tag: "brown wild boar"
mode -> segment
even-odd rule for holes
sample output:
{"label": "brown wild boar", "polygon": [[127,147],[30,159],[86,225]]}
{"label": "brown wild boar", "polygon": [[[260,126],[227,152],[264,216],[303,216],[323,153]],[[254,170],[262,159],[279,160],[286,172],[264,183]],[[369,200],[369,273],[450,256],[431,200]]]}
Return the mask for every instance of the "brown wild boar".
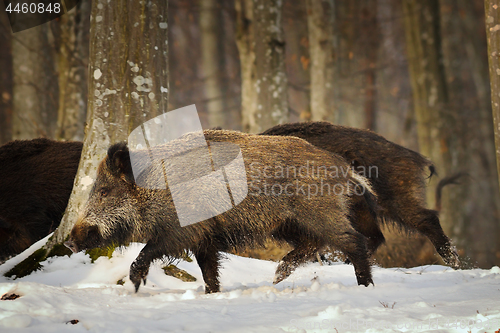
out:
{"label": "brown wild boar", "polygon": [[[142,280],[145,284],[151,261],[165,257],[180,257],[186,249],[194,254],[201,269],[208,293],[219,292],[218,270],[221,252],[261,245],[269,238],[290,243],[295,248],[278,263],[274,283],[280,282],[292,273],[295,268],[313,258],[318,250],[326,246],[341,250],[353,263],[358,284],[368,286],[372,281],[365,237],[354,229],[350,220],[364,214],[375,217],[376,199],[366,179],[355,173],[342,158],[317,148],[298,138],[288,137],[268,137],[221,130],[205,130],[204,135],[211,150],[212,172],[223,171],[225,177],[213,178],[214,184],[228,190],[232,195],[230,206],[242,190],[228,185],[227,180],[240,177],[249,191],[245,198],[231,209],[201,222],[182,226],[176,208],[183,204],[190,208],[202,205],[215,210],[221,203],[220,196],[188,179],[198,179],[207,175],[198,171],[204,158],[200,157],[200,151],[192,146],[192,133],[163,145],[156,146],[150,150],[129,150],[125,143],[116,144],[109,148],[107,156],[101,163],[89,199],[66,244],[73,252],[114,243],[124,244],[135,239],[148,242],[131,266],[130,277],[137,291]],[[219,152],[216,161],[214,151],[218,144],[230,143],[238,147],[237,151],[225,150]],[[231,163],[220,163],[220,160],[233,161],[240,150],[245,168],[237,168]],[[150,156],[162,156],[169,155],[162,163],[148,163]],[[168,187],[157,186],[164,180],[163,175],[167,175]],[[173,199],[179,196],[178,191],[184,194],[181,204]]]}
{"label": "brown wild boar", "polygon": [[[378,198],[378,202],[380,206],[378,223],[390,221],[408,231],[416,231],[428,237],[445,263],[455,268],[459,268],[460,264],[456,250],[451,246],[449,238],[445,235],[441,227],[438,216],[438,211],[426,208],[425,197],[425,171],[429,169],[431,177],[435,172],[434,167],[430,161],[418,153],[389,141],[372,131],[335,125],[325,121],[317,122],[292,123],[275,126],[261,133],[261,135],[292,136],[301,138],[320,148],[343,157],[352,165],[355,171],[365,176],[370,180]],[[378,224],[374,224],[372,219],[357,221],[356,229],[368,238],[368,248],[371,255],[385,240]]]}
{"label": "brown wild boar", "polygon": [[79,163],[82,147],[82,142],[61,142],[40,138],[40,139],[12,141],[0,147],[0,263],[13,255],[19,254],[35,242],[44,237],[57,228],[67,205]]}

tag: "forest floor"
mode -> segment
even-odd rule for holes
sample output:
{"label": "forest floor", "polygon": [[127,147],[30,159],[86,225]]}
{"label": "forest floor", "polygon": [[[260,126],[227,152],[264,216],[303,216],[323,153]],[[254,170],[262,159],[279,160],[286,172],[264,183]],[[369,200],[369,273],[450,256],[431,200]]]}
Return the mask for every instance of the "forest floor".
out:
{"label": "forest floor", "polygon": [[[221,292],[205,296],[200,270],[195,262],[182,261],[177,265],[197,278],[197,282],[184,282],[164,274],[159,261],[151,267],[146,284],[136,294],[128,277],[129,267],[144,245],[135,243],[127,248],[116,250],[112,258],[101,257],[93,265],[88,255],[80,253],[67,257],[54,257],[42,263],[43,269],[16,281],[6,278],[3,274],[43,244],[42,240],[23,253],[0,266],[0,295],[8,299],[0,300],[0,332],[233,332],[495,332],[500,330],[500,268],[463,270],[454,270],[444,266],[434,265],[411,268],[387,268],[373,267],[374,286],[357,286],[353,266],[340,263],[321,266],[316,262],[300,268],[284,281],[276,285],[272,284],[276,262],[241,257],[228,254],[221,268]],[[123,279],[123,286],[116,283]]]}

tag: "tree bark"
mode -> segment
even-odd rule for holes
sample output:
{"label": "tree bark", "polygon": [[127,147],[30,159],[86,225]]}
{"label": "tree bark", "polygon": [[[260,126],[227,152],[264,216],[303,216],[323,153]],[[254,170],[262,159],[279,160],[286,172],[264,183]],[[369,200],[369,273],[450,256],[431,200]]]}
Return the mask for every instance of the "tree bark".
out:
{"label": "tree bark", "polygon": [[[460,171],[467,171],[472,178],[462,180],[460,185],[444,190],[440,218],[443,229],[457,247],[459,255],[473,259],[470,264],[488,267],[499,262],[496,257],[498,233],[498,190],[485,183],[492,182],[486,155],[490,154],[488,144],[491,138],[479,128],[485,129],[485,123],[481,116],[480,105],[475,105],[467,112],[466,95],[475,88],[468,88],[464,85],[473,80],[461,80],[460,76],[464,71],[459,65],[460,54],[466,40],[465,36],[459,37],[459,41],[451,35],[457,33],[456,25],[459,13],[442,15],[445,20],[442,23],[439,2],[434,0],[418,1],[405,0],[402,5],[405,11],[405,29],[407,38],[408,56],[420,151],[434,162],[442,177]],[[431,179],[427,192],[428,206],[433,207],[436,181]],[[441,43],[442,27],[448,28],[446,43]],[[474,141],[479,139],[481,147],[474,147]],[[450,2],[450,6],[455,6],[456,2]],[[470,99],[478,100],[476,95]]]}
{"label": "tree bark", "polygon": [[316,121],[327,120],[334,121],[335,117],[333,104],[334,76],[334,41],[333,37],[334,25],[334,0],[325,1],[317,0],[307,0],[307,14],[311,67],[310,71],[311,79],[310,83],[311,115],[311,120]]}
{"label": "tree bark", "polygon": [[65,15],[61,16],[60,20],[56,23],[59,30],[58,48],[59,50],[58,58],[59,90],[59,105],[56,138],[64,140],[83,140],[84,136],[84,127],[87,109],[87,82],[89,47],[90,14],[91,4],[91,0],[85,0],[78,3],[76,7]]}
{"label": "tree bark", "polygon": [[[489,190],[484,191],[479,187],[479,193],[483,194],[487,204],[491,212],[490,217],[485,223],[484,233],[488,236],[488,243],[480,243],[485,251],[485,259],[496,265],[500,265],[500,245],[497,240],[500,238],[499,215],[499,199],[500,187],[498,181],[500,177],[500,98],[498,93],[500,86],[500,35],[498,31],[500,28],[500,13],[497,12],[500,5],[499,0],[485,0],[485,14],[489,72],[489,77],[491,93],[491,101],[492,119],[489,114],[489,104],[487,98],[488,94],[483,94],[484,89],[481,83],[476,84],[479,100],[482,101],[480,111],[480,126],[478,129],[483,136],[477,144],[483,148],[482,154],[484,154],[496,156],[496,165],[497,173],[494,172],[495,166],[495,161],[488,158],[484,159],[479,156],[480,161],[487,161],[486,169],[486,177],[483,177],[481,184]],[[473,60],[474,68],[482,68],[485,63],[485,59],[478,59],[472,56],[477,54],[478,50],[478,46],[471,46],[468,50],[470,56]],[[471,44],[477,45],[475,35],[471,35]],[[476,70],[479,76],[487,70]],[[487,80],[476,79],[475,82],[487,82]],[[493,117],[493,125],[491,122]],[[485,146],[481,145],[485,142]]]}
{"label": "tree bark", "polygon": [[239,50],[242,75],[242,122],[243,130],[253,133],[257,133],[275,125],[286,122],[288,118],[287,83],[284,59],[284,45],[281,21],[281,14],[282,4],[281,0],[266,1],[262,0],[253,1],[249,0],[236,0],[237,20],[237,43]]}
{"label": "tree bark", "polygon": [[104,157],[110,144],[125,140],[133,129],[150,119],[167,111],[168,99],[168,66],[167,1],[159,0],[140,2],[133,0],[109,1],[103,0],[93,0],[92,7],[90,39],[88,112],[83,151],[73,190],[64,216],[59,227],[46,245],[47,249],[65,240],[77,219],[77,215],[87,201],[97,170],[98,164]]}
{"label": "tree bark", "polygon": [[256,80],[255,48],[254,31],[255,27],[253,7],[254,5],[253,0],[235,0],[236,22],[236,41],[239,53],[241,67],[242,97],[242,127],[243,131],[248,132],[257,127],[257,124],[254,115],[258,113],[257,105]]}
{"label": "tree bark", "polygon": [[253,9],[255,24],[254,30],[256,75],[257,113],[253,115],[256,125],[254,128],[250,128],[250,132],[256,133],[260,132],[277,124],[285,123],[288,119],[287,78],[285,71],[284,54],[285,49],[282,28],[282,0],[255,0]]}
{"label": "tree bark", "polygon": [[[438,1],[434,0],[419,1],[415,0],[405,0],[403,4],[408,55],[408,60],[413,93],[413,100],[418,129],[418,136],[420,152],[431,159],[436,165],[438,169],[446,172],[450,172],[450,155],[449,134],[447,130],[451,125],[452,119],[446,111],[449,101],[442,56],[439,11]],[[434,203],[434,189],[430,186],[426,196],[429,203]]]}
{"label": "tree bark", "polygon": [[210,127],[220,126],[227,129],[227,123],[228,117],[226,113],[227,109],[225,104],[224,77],[224,61],[225,57],[223,44],[224,40],[224,34],[220,4],[220,1],[212,0],[199,0],[200,14],[199,20],[201,37],[202,76],[205,89],[206,107],[208,114],[208,122]]}
{"label": "tree bark", "polygon": [[488,47],[489,70],[491,90],[491,99],[494,128],[494,135],[496,150],[497,172],[499,179],[500,177],[500,96],[498,93],[500,90],[500,33],[498,32],[500,29],[500,12],[497,7],[500,7],[500,1],[496,0],[485,0],[486,28]]}
{"label": "tree bark", "polygon": [[[12,114],[13,80],[12,75],[13,71],[12,64],[12,36],[8,20],[6,15],[0,15],[0,45],[2,46],[0,49],[0,69],[1,67],[0,76],[0,145],[12,140]],[[0,11],[2,11],[3,4],[0,4]]]}
{"label": "tree bark", "polygon": [[45,24],[16,33],[12,38],[13,70],[14,83],[13,94],[13,110],[12,127],[14,139],[31,139],[37,137],[48,137],[53,138],[55,134],[58,104],[58,90],[57,73],[55,67],[55,49],[49,24]]}

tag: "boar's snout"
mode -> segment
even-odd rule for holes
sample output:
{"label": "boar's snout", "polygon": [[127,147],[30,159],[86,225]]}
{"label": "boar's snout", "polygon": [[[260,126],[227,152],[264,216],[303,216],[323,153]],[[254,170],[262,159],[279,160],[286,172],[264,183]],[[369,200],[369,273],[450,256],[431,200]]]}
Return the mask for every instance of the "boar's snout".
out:
{"label": "boar's snout", "polygon": [[79,252],[78,247],[74,241],[73,240],[69,240],[65,242],[64,241],[64,245],[68,248],[74,253],[75,253]]}
{"label": "boar's snout", "polygon": [[63,244],[68,248],[74,253],[76,253],[80,251],[97,247],[102,244],[102,238],[100,235],[99,230],[97,226],[90,226],[85,223],[77,223],[72,230],[69,239]]}

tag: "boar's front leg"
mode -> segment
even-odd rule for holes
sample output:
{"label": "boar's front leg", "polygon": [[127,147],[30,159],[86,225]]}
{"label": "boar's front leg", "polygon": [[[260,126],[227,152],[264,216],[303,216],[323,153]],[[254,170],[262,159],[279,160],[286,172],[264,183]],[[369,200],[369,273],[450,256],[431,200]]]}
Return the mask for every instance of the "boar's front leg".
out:
{"label": "boar's front leg", "polygon": [[137,292],[140,286],[142,280],[145,286],[146,283],[146,278],[148,274],[150,265],[154,260],[163,257],[164,254],[159,251],[160,247],[155,243],[149,241],[144,248],[143,248],[138,256],[131,265],[130,270],[130,279],[135,287],[135,292]]}

